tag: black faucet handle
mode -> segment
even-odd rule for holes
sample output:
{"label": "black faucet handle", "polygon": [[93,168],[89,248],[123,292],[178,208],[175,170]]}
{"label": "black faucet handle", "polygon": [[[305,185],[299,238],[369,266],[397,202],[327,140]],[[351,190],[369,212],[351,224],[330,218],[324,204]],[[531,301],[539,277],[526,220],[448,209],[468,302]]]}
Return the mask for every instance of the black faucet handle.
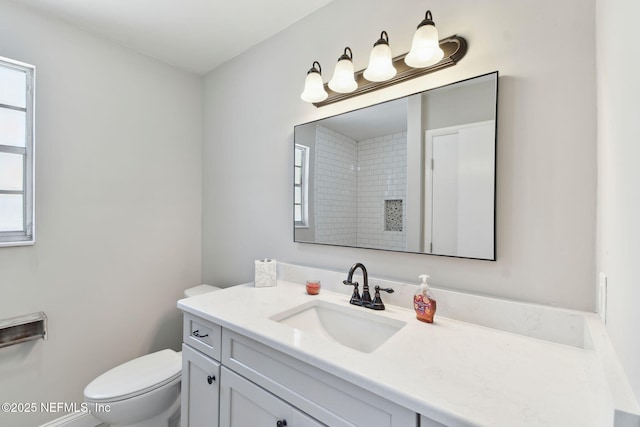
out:
{"label": "black faucet handle", "polygon": [[391,288],[380,288],[382,287],[376,285],[374,289],[375,289],[375,291],[374,298],[369,307],[375,310],[385,310],[385,306],[382,300],[380,295],[380,291],[383,291],[388,293],[392,293],[395,291]]}
{"label": "black faucet handle", "polygon": [[352,295],[350,299],[350,304],[355,305],[362,305],[362,299],[360,295],[358,287],[359,287],[359,283],[357,282],[352,282],[348,280],[344,280],[343,283],[344,285],[353,286],[354,290]]}

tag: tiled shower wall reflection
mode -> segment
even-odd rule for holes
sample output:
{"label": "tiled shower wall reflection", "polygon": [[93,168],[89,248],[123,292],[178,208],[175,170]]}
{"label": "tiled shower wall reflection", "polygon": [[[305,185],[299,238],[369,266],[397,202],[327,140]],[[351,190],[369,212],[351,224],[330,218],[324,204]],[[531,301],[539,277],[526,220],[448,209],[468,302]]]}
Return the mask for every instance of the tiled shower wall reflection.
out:
{"label": "tiled shower wall reflection", "polygon": [[316,132],[316,152],[314,188],[315,192],[315,208],[316,242],[353,246],[357,245],[357,206],[356,193],[357,183],[356,179],[357,147],[356,141],[327,128],[318,125]]}
{"label": "tiled shower wall reflection", "polygon": [[[372,138],[358,142],[329,129],[318,126],[316,133],[315,193],[316,197],[316,242],[396,250],[404,250],[406,246],[406,234],[403,217],[397,217],[403,212],[396,204],[406,202],[406,152],[406,132]],[[399,200],[403,202],[390,202],[396,205],[394,209],[388,209],[389,203],[385,204],[385,200]],[[385,222],[395,224],[390,230],[385,230]],[[385,219],[385,213],[392,216]]]}
{"label": "tiled shower wall reflection", "polygon": [[[401,231],[385,231],[385,217],[386,213],[393,216],[393,212],[386,212],[385,205],[385,200],[401,200],[406,203],[407,175],[406,171],[407,159],[407,143],[406,132],[377,137],[358,142],[358,233],[358,246],[371,247],[394,250],[404,250],[406,246],[406,233],[404,225]],[[388,218],[395,222],[404,222],[404,218]]]}

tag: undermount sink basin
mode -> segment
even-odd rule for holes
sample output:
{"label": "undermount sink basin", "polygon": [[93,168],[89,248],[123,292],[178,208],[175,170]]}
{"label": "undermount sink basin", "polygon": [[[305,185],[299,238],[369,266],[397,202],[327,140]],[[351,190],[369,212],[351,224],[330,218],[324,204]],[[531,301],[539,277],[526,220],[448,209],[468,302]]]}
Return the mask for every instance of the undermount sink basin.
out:
{"label": "undermount sink basin", "polygon": [[345,301],[345,306],[335,304],[321,300],[317,300],[300,305],[274,315],[270,319],[301,331],[315,335],[365,353],[371,353],[384,343],[403,327],[407,324],[402,321],[381,316],[365,308],[350,306]]}

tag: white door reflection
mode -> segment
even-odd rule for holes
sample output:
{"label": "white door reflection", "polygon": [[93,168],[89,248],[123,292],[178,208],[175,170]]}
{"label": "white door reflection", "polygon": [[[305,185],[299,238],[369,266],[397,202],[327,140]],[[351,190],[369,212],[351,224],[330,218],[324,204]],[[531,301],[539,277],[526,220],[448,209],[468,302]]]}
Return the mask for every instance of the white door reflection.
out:
{"label": "white door reflection", "polygon": [[432,130],[425,132],[425,164],[430,166],[425,177],[425,225],[424,246],[426,251],[443,255],[482,259],[491,258],[494,252],[493,239],[494,232],[495,146],[495,121],[481,122]]}

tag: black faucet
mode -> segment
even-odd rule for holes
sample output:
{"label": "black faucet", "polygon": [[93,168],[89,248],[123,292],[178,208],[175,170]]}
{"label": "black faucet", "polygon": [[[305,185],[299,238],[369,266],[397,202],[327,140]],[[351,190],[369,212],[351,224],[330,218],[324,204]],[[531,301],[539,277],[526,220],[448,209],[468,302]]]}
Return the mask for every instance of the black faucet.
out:
{"label": "black faucet", "polygon": [[[354,286],[354,291],[350,300],[350,304],[358,305],[376,310],[384,310],[385,307],[381,300],[379,291],[382,290],[389,293],[393,293],[393,289],[389,288],[381,288],[378,286],[375,287],[376,291],[373,302],[369,291],[368,274],[365,266],[361,263],[356,263],[349,270],[347,279],[342,282],[346,285]],[[357,282],[352,282],[354,272],[359,268],[362,270],[363,276],[363,291],[361,296],[358,289],[359,283]]]}
{"label": "black faucet", "polygon": [[[365,301],[363,297],[366,294],[370,303],[371,299],[368,286],[368,276],[366,268],[362,263],[356,263],[349,270],[347,279],[342,282],[346,285],[354,286],[354,291],[352,295],[350,300],[350,304],[357,305],[364,305],[363,302]],[[361,296],[358,289],[359,283],[357,282],[352,282],[354,272],[358,268],[362,269],[363,274],[363,278],[364,282],[363,287],[363,296]]]}

